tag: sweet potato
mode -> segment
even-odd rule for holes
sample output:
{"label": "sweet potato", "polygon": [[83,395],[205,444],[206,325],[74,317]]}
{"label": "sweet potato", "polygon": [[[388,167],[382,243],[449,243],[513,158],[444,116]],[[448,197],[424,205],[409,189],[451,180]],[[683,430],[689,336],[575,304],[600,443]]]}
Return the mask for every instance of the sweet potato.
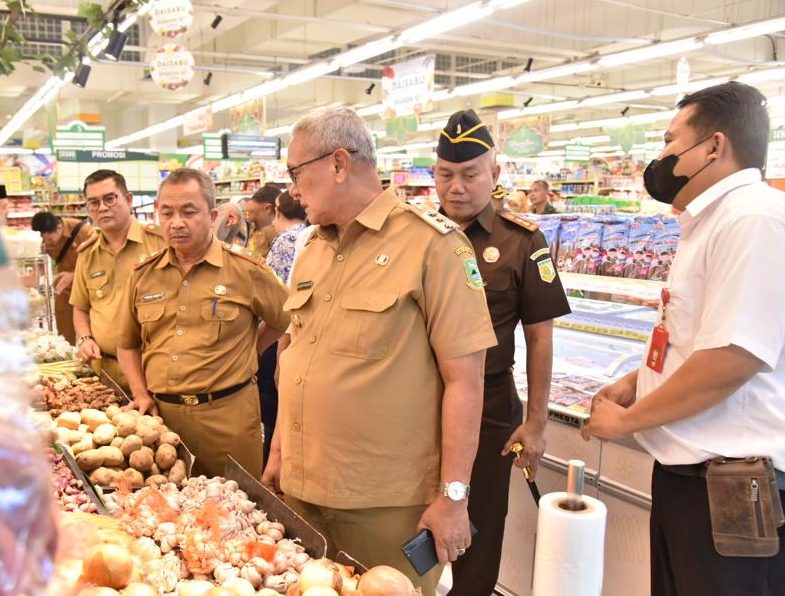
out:
{"label": "sweet potato", "polygon": [[102,411],[94,409],[85,409],[81,411],[82,422],[88,425],[90,431],[95,431],[99,425],[110,423],[109,417]]}
{"label": "sweet potato", "polygon": [[58,416],[55,421],[57,426],[66,428],[74,430],[77,430],[81,422],[81,415],[77,412],[64,412]]}

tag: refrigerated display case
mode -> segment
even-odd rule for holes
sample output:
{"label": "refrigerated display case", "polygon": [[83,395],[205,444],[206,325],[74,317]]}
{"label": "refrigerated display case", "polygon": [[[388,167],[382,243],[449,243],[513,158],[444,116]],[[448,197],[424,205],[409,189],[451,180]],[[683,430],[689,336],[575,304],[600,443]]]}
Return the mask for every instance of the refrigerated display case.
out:
{"label": "refrigerated display case", "polygon": [[[580,297],[570,297],[572,314],[557,320],[554,332],[553,378],[549,406],[549,422],[546,428],[547,447],[536,479],[542,494],[564,490],[568,459],[579,459],[585,461],[587,494],[600,498],[608,508],[603,596],[649,596],[649,541],[650,479],[653,460],[632,438],[609,442],[582,439],[580,431],[588,417],[592,396],[602,387],[639,367],[648,336],[657,316],[655,309],[638,304],[620,303],[594,299],[592,294],[584,291]],[[501,568],[497,591],[505,595],[530,596],[538,511],[521,474],[516,468],[512,476]],[[516,338],[515,382],[522,400],[526,401],[526,350],[522,332],[519,328]],[[649,282],[638,286],[625,282],[621,288],[626,295],[651,296],[660,290]],[[601,279],[594,278],[592,289],[602,296],[613,295],[618,290],[611,279],[605,288]]]}

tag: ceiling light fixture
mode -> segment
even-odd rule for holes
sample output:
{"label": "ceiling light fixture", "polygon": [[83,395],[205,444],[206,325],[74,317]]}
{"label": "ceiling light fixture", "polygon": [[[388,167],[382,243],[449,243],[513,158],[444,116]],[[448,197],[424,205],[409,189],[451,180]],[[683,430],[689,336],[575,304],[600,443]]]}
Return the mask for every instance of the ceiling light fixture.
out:
{"label": "ceiling light fixture", "polygon": [[785,30],[785,17],[778,17],[780,18],[771,19],[729,28],[729,29],[708,34],[705,38],[706,43],[714,45],[728,43],[760,36]]}
{"label": "ceiling light fixture", "polygon": [[72,82],[76,87],[84,88],[90,75],[91,71],[91,66],[88,64],[80,63],[78,67],[72,80]]}
{"label": "ceiling light fixture", "polygon": [[223,19],[222,15],[216,14],[211,23],[210,26],[213,29],[217,29],[217,28],[221,23]]}
{"label": "ceiling light fixture", "polygon": [[524,72],[529,72],[531,71],[534,60],[531,56],[527,61],[526,65],[524,68]]}
{"label": "ceiling light fixture", "polygon": [[206,86],[210,86],[212,80],[213,74],[210,70],[206,76],[205,76],[203,80],[203,84]]}
{"label": "ceiling light fixture", "polygon": [[529,97],[523,104],[524,107],[529,107],[529,106],[532,102],[534,98],[533,97]]}
{"label": "ceiling light fixture", "polygon": [[629,111],[630,110],[630,106],[626,106],[620,113],[622,117],[625,117]]}
{"label": "ceiling light fixture", "polygon": [[601,56],[598,61],[598,66],[607,68],[630,64],[634,64],[645,61],[691,52],[703,47],[703,42],[694,37],[668,42],[659,42],[644,47]]}
{"label": "ceiling light fixture", "polygon": [[114,27],[114,31],[112,32],[104,52],[104,57],[108,60],[115,62],[119,60],[125,46],[128,40],[128,35],[125,33],[119,30],[117,16],[115,16]]}
{"label": "ceiling light fixture", "polygon": [[365,90],[365,92],[367,95],[371,95],[376,85],[376,83],[372,82]]}

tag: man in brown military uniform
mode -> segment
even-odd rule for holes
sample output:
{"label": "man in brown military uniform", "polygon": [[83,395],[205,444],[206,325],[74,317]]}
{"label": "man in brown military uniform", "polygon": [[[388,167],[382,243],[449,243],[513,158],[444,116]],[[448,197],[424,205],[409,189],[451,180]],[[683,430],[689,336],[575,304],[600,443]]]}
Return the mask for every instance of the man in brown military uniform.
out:
{"label": "man in brown military uniform", "polygon": [[[545,239],[536,224],[509,212],[495,213],[491,203],[491,193],[501,170],[495,161],[494,143],[487,129],[471,109],[454,113],[440,135],[435,171],[436,189],[444,212],[459,224],[471,242],[483,280],[498,344],[486,353],[484,398],[480,439],[471,479],[472,491],[469,500],[469,516],[479,531],[466,555],[453,562],[453,596],[487,596],[493,593],[498,577],[508,500],[512,458],[500,454],[513,442],[524,443],[520,465],[529,467],[532,479],[545,448],[544,432],[552,367],[552,319],[571,312]],[[512,376],[515,348],[515,329],[522,322],[527,349],[526,365],[528,389],[527,421],[522,426],[522,408]]]}
{"label": "man in brown military uniform", "polygon": [[469,478],[476,447],[481,409],[482,371],[486,348],[496,344],[476,263],[467,239],[452,222],[434,212],[427,213],[398,201],[392,188],[383,192],[377,173],[374,145],[363,120],[347,108],[338,108],[304,118],[295,125],[289,149],[290,194],[304,206],[311,222],[319,225],[295,263],[286,308],[292,315],[291,344],[280,356],[279,413],[270,460],[262,481],[286,494],[287,502],[327,534],[332,549],[344,549],[366,565],[389,564],[408,574],[428,594],[434,593],[438,569],[419,579],[401,553],[401,544],[425,526],[433,532],[440,562],[453,561],[471,542],[466,505]]}
{"label": "man in brown military uniform", "polygon": [[53,285],[55,296],[55,316],[58,333],[64,337],[69,343],[74,344],[76,340],[73,322],[73,308],[69,302],[78,253],[77,247],[93,234],[93,230],[88,221],[83,219],[59,217],[50,212],[38,212],[33,216],[31,224],[32,229],[40,233],[43,239],[45,252],[53,259],[56,273]]}
{"label": "man in brown military uniform", "polygon": [[125,379],[117,362],[115,342],[116,320],[124,287],[135,265],[166,245],[163,238],[152,226],[144,226],[131,215],[132,196],[122,175],[112,170],[98,170],[86,178],[84,188],[86,209],[100,232],[80,245],[70,303],[74,308],[74,325],[79,356],[85,361],[100,360],[104,371],[122,387],[128,389]]}
{"label": "man in brown military uniform", "polygon": [[245,210],[246,217],[251,228],[250,235],[247,248],[256,259],[265,259],[277,234],[272,224],[275,217],[275,201],[281,191],[278,187],[271,183],[267,183],[259,189],[246,201]]}
{"label": "man in brown military uniform", "polygon": [[[288,292],[269,268],[219,242],[211,232],[211,223],[216,217],[214,185],[204,173],[186,167],[174,171],[161,184],[158,199],[159,221],[168,247],[138,266],[130,278],[116,322],[119,361],[129,381],[135,407],[144,412],[159,412],[168,426],[180,434],[196,456],[195,473],[222,475],[227,454],[232,456],[250,473],[259,478],[262,471],[262,443],[260,406],[255,382],[257,340],[262,347],[271,345],[290,323],[282,308]],[[265,322],[260,336],[260,319]]]}

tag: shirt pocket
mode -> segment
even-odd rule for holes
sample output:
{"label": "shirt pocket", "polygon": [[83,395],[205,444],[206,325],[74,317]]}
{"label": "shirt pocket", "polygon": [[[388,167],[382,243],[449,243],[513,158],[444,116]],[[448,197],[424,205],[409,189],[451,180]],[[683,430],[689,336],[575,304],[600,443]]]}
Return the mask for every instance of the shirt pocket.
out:
{"label": "shirt pocket", "polygon": [[313,288],[296,291],[290,295],[284,303],[283,308],[284,312],[290,313],[291,317],[291,322],[289,331],[293,342],[295,340],[304,323],[303,314],[303,310],[312,296],[313,292]]}
{"label": "shirt pocket", "polygon": [[340,300],[340,324],[331,337],[332,353],[368,360],[378,360],[384,358],[390,350],[396,335],[395,314],[397,310],[392,307],[398,302],[398,293],[390,291],[351,290],[344,293]]}
{"label": "shirt pocket", "polygon": [[239,315],[239,306],[235,304],[210,301],[201,305],[200,312],[203,326],[198,336],[204,337],[208,345],[216,341],[226,338],[241,330],[233,330],[234,324]]}
{"label": "shirt pocket", "polygon": [[94,278],[88,277],[85,282],[91,302],[96,301],[100,302],[102,300],[108,297],[109,272]]}
{"label": "shirt pocket", "polygon": [[163,316],[165,311],[165,304],[160,303],[154,304],[141,304],[137,305],[137,315],[141,329],[141,336],[144,343],[149,342],[156,327],[160,325]]}
{"label": "shirt pocket", "polygon": [[498,270],[490,271],[483,274],[484,288],[488,305],[491,312],[497,312],[495,309],[504,305],[515,304],[515,296],[517,289],[514,283],[512,270],[506,269],[500,269]]}

